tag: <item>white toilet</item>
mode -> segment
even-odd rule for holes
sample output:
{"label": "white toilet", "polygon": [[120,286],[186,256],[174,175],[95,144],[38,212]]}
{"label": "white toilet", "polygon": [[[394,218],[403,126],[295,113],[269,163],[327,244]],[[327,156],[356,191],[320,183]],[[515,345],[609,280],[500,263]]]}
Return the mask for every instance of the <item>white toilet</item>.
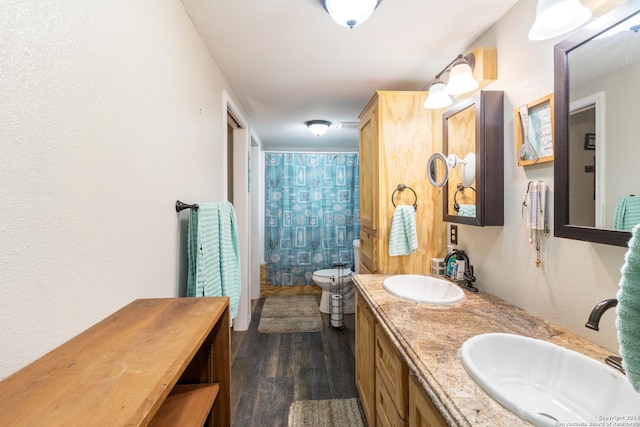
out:
{"label": "white toilet", "polygon": [[360,241],[357,239],[353,241],[354,251],[354,255],[355,273],[350,268],[336,269],[325,269],[315,271],[312,277],[314,283],[322,288],[322,292],[319,309],[323,313],[330,313],[330,304],[332,287],[337,287],[342,285],[343,309],[343,314],[351,314],[355,313],[355,287],[353,283],[352,276],[357,273],[359,269],[360,257]]}

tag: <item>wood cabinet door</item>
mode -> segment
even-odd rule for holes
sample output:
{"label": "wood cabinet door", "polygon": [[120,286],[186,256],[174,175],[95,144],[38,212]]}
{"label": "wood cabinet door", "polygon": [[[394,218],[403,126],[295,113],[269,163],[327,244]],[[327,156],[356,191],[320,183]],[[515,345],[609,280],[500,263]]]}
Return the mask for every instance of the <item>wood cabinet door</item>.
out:
{"label": "wood cabinet door", "polygon": [[371,273],[377,273],[378,269],[377,262],[377,237],[369,229],[362,227],[360,231],[360,246],[361,264],[365,266],[367,271]]}
{"label": "wood cabinet door", "polygon": [[[406,363],[398,353],[382,328],[377,324],[375,330],[376,345],[375,350],[375,364],[380,378],[386,387],[388,395],[392,399],[400,419],[406,419],[408,416],[408,368]],[[376,381],[376,388],[382,388],[382,384]],[[375,394],[379,394],[377,390]]]}
{"label": "wood cabinet door", "polygon": [[374,231],[377,230],[378,220],[377,222],[378,203],[377,199],[378,193],[378,146],[377,115],[377,107],[374,105],[363,113],[360,119],[359,131],[359,135],[360,195],[360,222],[361,226],[366,227]]}
{"label": "wood cabinet door", "polygon": [[412,375],[409,384],[409,427],[446,427],[447,423],[438,411],[432,401],[424,392],[413,376]]}
{"label": "wood cabinet door", "polygon": [[375,320],[367,304],[358,292],[356,295],[356,317],[355,321],[356,325],[355,343],[356,351],[356,384],[359,391],[362,405],[369,426],[375,426],[375,369],[374,360],[375,352],[374,348],[375,334]]}

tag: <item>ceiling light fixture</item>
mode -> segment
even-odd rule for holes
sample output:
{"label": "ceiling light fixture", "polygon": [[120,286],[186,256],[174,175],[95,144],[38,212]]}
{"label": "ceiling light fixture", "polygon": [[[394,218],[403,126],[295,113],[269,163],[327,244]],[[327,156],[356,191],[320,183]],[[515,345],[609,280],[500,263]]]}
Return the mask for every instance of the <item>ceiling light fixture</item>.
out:
{"label": "ceiling light fixture", "polygon": [[334,20],[341,25],[352,28],[363,23],[368,19],[382,0],[320,0],[323,7]]}
{"label": "ceiling light fixture", "polygon": [[[453,104],[450,95],[458,95],[470,92],[478,87],[478,82],[474,79],[472,71],[476,60],[473,53],[466,56],[460,54],[441,71],[429,85],[428,90],[429,94],[424,104],[424,108],[433,109],[443,108]],[[441,76],[448,71],[450,72],[447,85],[441,80]]]}
{"label": "ceiling light fixture", "polygon": [[555,37],[566,33],[577,28],[589,20],[592,15],[592,11],[581,3],[580,0],[538,0],[536,11],[536,18],[528,34],[528,39],[536,41],[543,40]]}
{"label": "ceiling light fixture", "polygon": [[331,123],[327,121],[323,120],[311,120],[304,123],[312,133],[317,136],[320,136],[327,132]]}

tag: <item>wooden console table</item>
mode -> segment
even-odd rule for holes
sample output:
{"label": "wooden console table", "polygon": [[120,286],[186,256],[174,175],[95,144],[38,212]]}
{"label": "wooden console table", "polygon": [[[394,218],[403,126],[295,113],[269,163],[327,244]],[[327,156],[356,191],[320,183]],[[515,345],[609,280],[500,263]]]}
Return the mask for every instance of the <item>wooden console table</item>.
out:
{"label": "wooden console table", "polygon": [[196,298],[141,299],[135,301],[1,382],[0,387],[0,426],[6,426],[192,426],[231,426],[231,385],[229,301],[227,297]]}

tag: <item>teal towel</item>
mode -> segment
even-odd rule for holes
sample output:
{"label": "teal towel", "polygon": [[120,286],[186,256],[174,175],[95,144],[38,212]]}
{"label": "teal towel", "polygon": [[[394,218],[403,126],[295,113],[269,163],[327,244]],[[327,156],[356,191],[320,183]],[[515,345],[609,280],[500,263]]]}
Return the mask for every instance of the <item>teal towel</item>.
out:
{"label": "teal towel", "polygon": [[625,262],[621,270],[622,275],[619,290],[617,294],[618,304],[616,308],[617,317],[616,318],[617,336],[624,368],[628,378],[636,391],[640,392],[640,234],[640,224],[633,228],[628,250],[625,256]]}
{"label": "teal towel", "polygon": [[459,210],[457,213],[458,216],[472,217],[476,217],[476,205],[466,204],[462,204],[460,205],[459,206]]}
{"label": "teal towel", "polygon": [[199,209],[191,209],[188,243],[189,267],[187,289],[187,296],[191,297],[214,296],[221,296],[222,294],[219,264],[218,209],[215,203],[198,203]]}
{"label": "teal towel", "polygon": [[237,221],[233,205],[229,202],[222,202],[218,204],[219,222],[219,240],[220,268],[222,295],[230,297],[230,315],[232,319],[236,317],[241,293],[241,270]]}
{"label": "teal towel", "polygon": [[614,220],[614,228],[620,230],[631,230],[636,225],[640,223],[640,197],[634,196],[622,196],[618,202],[616,209]]}
{"label": "teal towel", "polygon": [[187,247],[188,251],[188,267],[187,296],[230,296],[230,315],[232,319],[236,317],[241,291],[241,275],[237,223],[233,206],[228,202],[200,203],[197,210],[191,210]]}
{"label": "teal towel", "polygon": [[396,206],[392,220],[389,242],[389,256],[398,256],[409,255],[418,248],[418,243],[416,227],[416,213],[414,207],[410,205]]}

